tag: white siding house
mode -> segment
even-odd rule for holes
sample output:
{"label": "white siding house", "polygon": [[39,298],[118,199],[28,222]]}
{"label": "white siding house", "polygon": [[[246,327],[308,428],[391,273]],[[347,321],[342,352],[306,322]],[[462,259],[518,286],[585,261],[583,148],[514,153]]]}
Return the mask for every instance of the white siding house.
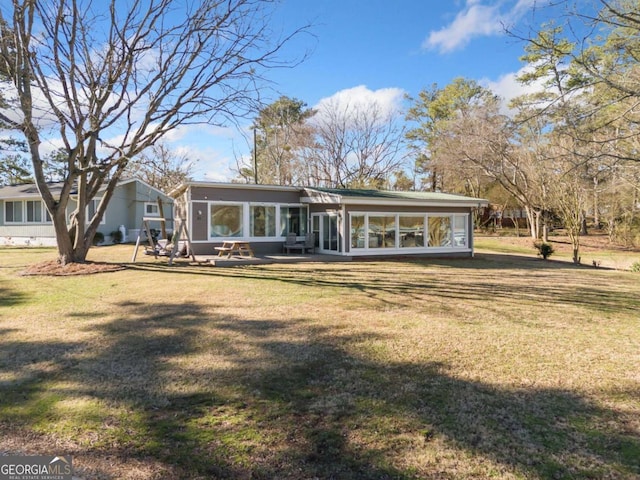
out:
{"label": "white siding house", "polygon": [[[49,213],[46,209],[35,183],[0,187],[0,244],[13,245],[56,246],[56,242],[54,228]],[[173,199],[157,189],[138,179],[131,179],[120,182],[117,186],[98,229],[105,237],[105,242],[111,242],[111,233],[124,226],[127,237],[124,241],[135,241],[130,232],[140,228],[142,218],[159,215],[157,198],[162,200],[164,217],[167,221],[169,230],[173,224]],[[87,214],[92,215],[100,200],[100,193],[89,206]],[[61,190],[61,184],[52,183],[50,187],[54,195]],[[72,201],[67,210],[67,216],[71,215],[76,206],[72,196]]]}

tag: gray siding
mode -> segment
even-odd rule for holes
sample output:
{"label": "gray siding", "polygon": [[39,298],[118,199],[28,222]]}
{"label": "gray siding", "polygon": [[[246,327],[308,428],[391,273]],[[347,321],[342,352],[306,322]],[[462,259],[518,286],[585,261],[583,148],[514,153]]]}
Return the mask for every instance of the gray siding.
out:
{"label": "gray siding", "polygon": [[286,203],[300,203],[300,191],[296,190],[288,191],[269,190],[268,187],[255,189],[223,188],[192,187],[191,192],[191,201],[208,201],[253,202],[258,203],[263,202]]}
{"label": "gray siding", "polygon": [[191,208],[191,235],[193,241],[208,241],[208,204],[203,202],[193,202]]}

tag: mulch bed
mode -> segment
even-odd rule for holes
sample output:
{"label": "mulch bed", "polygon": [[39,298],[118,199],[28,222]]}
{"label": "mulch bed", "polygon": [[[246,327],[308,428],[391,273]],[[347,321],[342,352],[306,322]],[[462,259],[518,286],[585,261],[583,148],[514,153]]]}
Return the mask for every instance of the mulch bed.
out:
{"label": "mulch bed", "polygon": [[38,275],[61,276],[84,275],[118,271],[126,268],[122,265],[113,263],[99,262],[71,263],[62,266],[57,260],[53,260],[37,264],[31,265],[22,272],[22,275]]}

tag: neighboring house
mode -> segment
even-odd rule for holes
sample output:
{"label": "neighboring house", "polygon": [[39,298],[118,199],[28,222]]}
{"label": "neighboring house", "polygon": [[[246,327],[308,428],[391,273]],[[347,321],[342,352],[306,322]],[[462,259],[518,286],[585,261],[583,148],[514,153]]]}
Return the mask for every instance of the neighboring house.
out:
{"label": "neighboring house", "polygon": [[[25,184],[0,187],[0,244],[56,246],[56,242],[53,224],[35,184]],[[173,199],[155,188],[138,179],[130,179],[118,183],[98,229],[105,237],[105,243],[112,243],[111,233],[125,228],[125,237],[122,241],[136,241],[143,217],[159,217],[158,196],[162,201],[164,217],[167,221],[167,228],[171,231],[173,224]],[[100,193],[88,206],[88,218],[93,215],[101,199]],[[67,209],[68,218],[77,206],[72,192],[70,204]],[[51,183],[50,187],[54,195],[60,194],[62,183]],[[159,224],[150,226],[159,229]]]}
{"label": "neighboring house", "polygon": [[289,233],[294,233],[301,242],[312,232],[317,252],[336,255],[355,256],[425,254],[455,256],[473,256],[473,233],[472,210],[488,205],[487,200],[440,193],[337,189],[199,182],[188,182],[170,193],[175,199],[180,218],[186,219],[193,251],[198,255],[215,254],[214,247],[225,241],[240,240],[251,242],[252,249],[260,254],[282,252],[283,243]]}

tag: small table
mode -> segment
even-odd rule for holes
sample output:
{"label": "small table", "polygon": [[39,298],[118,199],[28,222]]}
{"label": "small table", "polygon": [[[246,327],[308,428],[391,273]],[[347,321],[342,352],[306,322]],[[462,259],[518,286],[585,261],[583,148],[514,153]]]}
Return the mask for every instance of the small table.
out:
{"label": "small table", "polygon": [[218,257],[227,256],[225,257],[230,258],[234,253],[241,257],[245,256],[253,258],[254,254],[250,246],[249,242],[245,241],[225,241],[222,246],[214,248],[218,251]]}

